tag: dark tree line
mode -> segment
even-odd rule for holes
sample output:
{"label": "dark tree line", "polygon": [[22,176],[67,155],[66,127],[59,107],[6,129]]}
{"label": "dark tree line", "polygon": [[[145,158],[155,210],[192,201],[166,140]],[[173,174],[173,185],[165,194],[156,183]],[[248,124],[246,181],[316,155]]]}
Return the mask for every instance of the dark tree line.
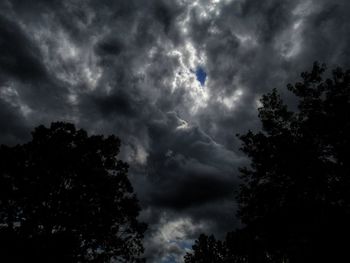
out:
{"label": "dark tree line", "polygon": [[12,147],[1,145],[0,150],[0,262],[112,262],[144,262],[140,257],[143,251],[142,242],[145,225],[136,220],[140,209],[127,175],[128,165],[116,158],[119,152],[120,142],[117,137],[90,136],[83,130],[77,130],[73,124],[56,122],[51,124],[50,129],[43,126],[37,127],[32,134],[32,142]]}
{"label": "dark tree line", "polygon": [[289,110],[276,89],[261,98],[262,105],[259,109],[259,115],[262,125],[262,130],[258,132],[250,132],[239,136],[242,142],[241,150],[251,159],[251,166],[240,168],[242,183],[237,198],[239,205],[238,215],[244,224],[244,228],[228,233],[224,241],[218,241],[212,236],[201,235],[193,247],[192,251],[185,256],[185,263],[258,262],[350,262],[350,148],[350,72],[337,67],[328,78],[324,79],[325,65],[314,64],[312,70],[301,74],[302,81],[286,87],[297,97],[298,107],[295,111]]}

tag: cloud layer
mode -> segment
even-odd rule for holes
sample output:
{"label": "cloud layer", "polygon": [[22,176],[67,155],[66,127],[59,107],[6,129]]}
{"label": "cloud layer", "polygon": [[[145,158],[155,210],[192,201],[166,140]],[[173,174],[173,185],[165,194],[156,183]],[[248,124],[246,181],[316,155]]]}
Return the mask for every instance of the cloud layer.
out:
{"label": "cloud layer", "polygon": [[[301,71],[308,70],[315,60],[325,62],[331,68],[337,65],[349,68],[350,23],[349,19],[350,3],[345,0],[268,1],[236,0],[114,1],[110,0],[92,1],[75,0],[55,1],[37,1],[2,0],[0,6],[0,143],[12,144],[23,142],[29,139],[31,129],[36,125],[58,120],[71,121],[93,133],[117,134],[123,141],[122,157],[131,164],[130,177],[144,209],[141,218],[151,224],[145,242],[149,262],[167,262],[180,261],[182,255],[199,232],[213,232],[219,235],[240,225],[235,216],[234,194],[239,182],[237,168],[247,162],[238,149],[240,144],[235,135],[260,126],[257,117],[258,97],[273,88],[281,89],[287,101],[293,101],[284,88],[287,83],[295,81]],[[205,72],[207,81],[202,85],[197,79],[196,72],[199,68]]]}

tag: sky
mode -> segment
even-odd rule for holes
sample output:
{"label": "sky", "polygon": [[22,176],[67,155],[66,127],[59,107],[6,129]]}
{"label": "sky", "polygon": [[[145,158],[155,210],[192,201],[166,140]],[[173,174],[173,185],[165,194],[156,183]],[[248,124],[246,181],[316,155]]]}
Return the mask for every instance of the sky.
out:
{"label": "sky", "polygon": [[39,124],[49,125],[52,121],[66,121],[75,123],[77,127],[86,129],[90,134],[116,134],[122,141],[121,158],[130,164],[130,177],[142,208],[140,219],[150,224],[145,239],[145,255],[150,263],[181,262],[183,256],[199,233],[212,233],[220,237],[227,231],[240,227],[240,223],[235,214],[237,207],[234,197],[240,182],[237,168],[249,164],[249,160],[239,151],[240,141],[235,134],[260,129],[257,113],[260,96],[274,88],[279,90],[287,103],[293,103],[293,99],[286,89],[286,84],[298,81],[301,72],[310,69],[314,61],[325,62],[331,70],[336,66],[350,68],[350,0],[199,0],[50,0],[0,0],[0,143],[11,145],[30,141],[30,131]]}

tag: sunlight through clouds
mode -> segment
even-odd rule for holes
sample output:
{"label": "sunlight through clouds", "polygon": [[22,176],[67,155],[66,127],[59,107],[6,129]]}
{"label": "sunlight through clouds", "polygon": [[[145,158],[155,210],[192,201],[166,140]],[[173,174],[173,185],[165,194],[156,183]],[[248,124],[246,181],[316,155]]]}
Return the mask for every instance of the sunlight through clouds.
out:
{"label": "sunlight through clouds", "polygon": [[177,74],[175,76],[173,80],[171,89],[173,91],[179,88],[185,89],[187,95],[186,100],[188,101],[189,109],[190,114],[194,114],[200,109],[206,106],[209,97],[209,93],[208,89],[202,87],[201,83],[197,81],[196,76],[194,72],[198,65],[205,65],[206,59],[205,54],[196,50],[193,45],[190,41],[186,41],[184,46],[183,46],[178,49],[170,51],[168,54],[171,57],[176,57],[179,62],[179,66],[176,70]]}
{"label": "sunlight through clouds", "polygon": [[192,246],[193,238],[199,233],[203,231],[206,227],[205,223],[199,222],[194,222],[189,218],[185,217],[183,218],[171,219],[170,215],[163,213],[159,225],[158,229],[154,232],[150,238],[155,246],[162,246],[164,250],[159,255],[155,255],[159,263],[172,262],[183,262],[183,256],[186,252]]}
{"label": "sunlight through clouds", "polygon": [[241,98],[243,94],[244,94],[242,89],[237,89],[233,94],[232,96],[226,97],[219,97],[218,100],[221,103],[228,109],[230,110],[234,108],[237,103]]}

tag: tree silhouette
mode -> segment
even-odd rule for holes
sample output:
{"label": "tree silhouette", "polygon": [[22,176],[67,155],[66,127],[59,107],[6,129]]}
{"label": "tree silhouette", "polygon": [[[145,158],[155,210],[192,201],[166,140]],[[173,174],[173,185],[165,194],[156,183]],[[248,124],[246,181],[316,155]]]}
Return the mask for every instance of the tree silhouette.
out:
{"label": "tree silhouette", "polygon": [[188,253],[185,255],[184,262],[187,263],[191,263],[195,262],[202,263],[209,263],[214,262],[223,263],[223,262],[225,255],[224,247],[221,241],[216,240],[214,236],[207,236],[203,234],[201,234],[198,239],[195,243],[192,248],[193,249],[193,253]]}
{"label": "tree silhouette", "polygon": [[[249,247],[254,250],[255,246],[254,242],[250,242],[253,240],[246,238],[250,235],[247,235],[246,230],[236,230],[236,231],[227,233],[226,237],[224,241],[216,240],[213,235],[209,236],[201,234],[192,247],[192,251],[187,253],[184,258],[184,263],[244,263],[249,261],[248,254],[257,256],[261,254],[257,253],[249,253],[246,249]],[[257,250],[253,251],[257,252]]]}
{"label": "tree silhouette", "polygon": [[[290,110],[284,102],[276,89],[261,98],[262,106],[259,110],[259,117],[262,123],[262,131],[249,133],[239,136],[243,143],[241,150],[251,159],[251,165],[240,169],[242,181],[238,196],[239,210],[238,215],[245,225],[245,229],[231,234],[231,242],[226,239],[227,249],[235,253],[234,247],[245,246],[242,251],[246,254],[247,262],[344,262],[350,261],[350,256],[347,250],[350,233],[350,106],[350,72],[338,68],[333,71],[330,78],[324,79],[325,66],[314,63],[312,71],[301,73],[302,81],[286,87],[297,97],[298,107],[295,111]],[[243,230],[247,242],[240,242]]]}
{"label": "tree silhouette", "polygon": [[4,262],[109,262],[114,260],[118,262],[139,262],[144,261],[138,257],[143,252],[142,241],[145,225],[136,221],[140,209],[127,175],[128,165],[116,158],[119,151],[120,143],[119,139],[114,136],[105,137],[96,135],[90,136],[83,130],[76,130],[73,124],[58,122],[51,124],[50,129],[43,126],[36,127],[32,135],[32,139],[29,143],[12,147],[1,145],[0,153],[0,260]]}
{"label": "tree silhouette", "polygon": [[322,76],[326,66],[315,63],[311,72],[301,73],[302,81],[287,87],[298,99],[298,110],[294,112],[289,110],[276,90],[262,97],[262,106],[259,110],[259,116],[264,130],[257,133],[249,132],[241,137],[243,144],[242,150],[251,158],[251,168],[241,168],[242,179],[246,182],[241,187],[239,197],[240,209],[239,214],[243,222],[254,231],[256,239],[261,239],[266,251],[271,254],[280,254],[288,258],[290,262],[316,262],[320,260],[327,260],[333,262],[342,257],[348,256],[345,247],[344,238],[348,238],[350,233],[350,197],[349,193],[350,185],[350,115],[350,71],[345,72],[339,68],[334,70],[331,78],[323,80]]}

